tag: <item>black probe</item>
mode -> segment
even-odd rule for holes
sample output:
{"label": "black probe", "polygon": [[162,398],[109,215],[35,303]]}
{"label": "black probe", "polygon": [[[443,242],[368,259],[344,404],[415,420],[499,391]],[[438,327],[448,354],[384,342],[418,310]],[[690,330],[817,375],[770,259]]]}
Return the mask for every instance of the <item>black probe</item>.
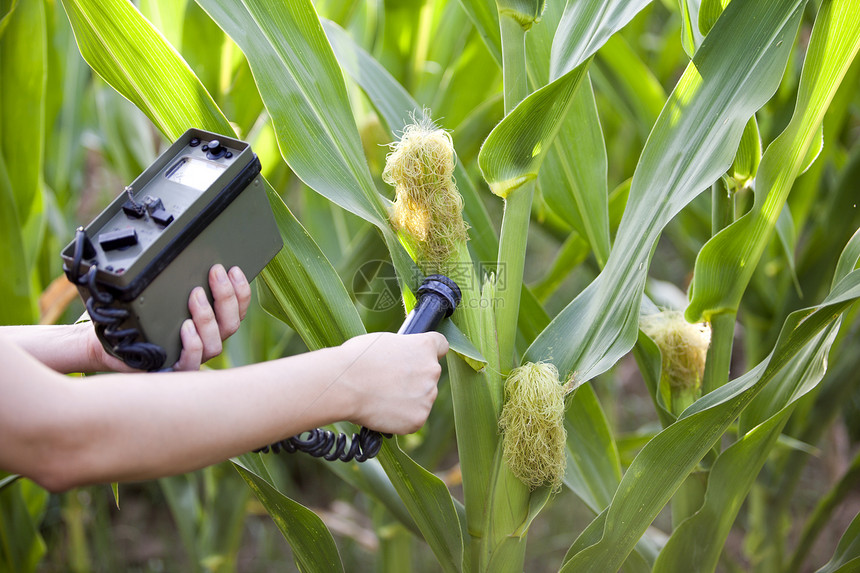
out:
{"label": "black probe", "polygon": [[[278,453],[282,451],[289,453],[300,451],[331,461],[338,460],[348,462],[354,459],[359,462],[375,457],[381,449],[383,437],[392,437],[362,426],[358,434],[353,434],[351,440],[344,434],[318,428],[305,432],[309,436],[304,439],[297,435],[266,446],[254,451],[262,453]],[[451,316],[461,300],[461,292],[454,281],[441,274],[427,276],[417,291],[418,301],[399,329],[397,334],[414,334],[428,332],[436,329],[443,319]]]}

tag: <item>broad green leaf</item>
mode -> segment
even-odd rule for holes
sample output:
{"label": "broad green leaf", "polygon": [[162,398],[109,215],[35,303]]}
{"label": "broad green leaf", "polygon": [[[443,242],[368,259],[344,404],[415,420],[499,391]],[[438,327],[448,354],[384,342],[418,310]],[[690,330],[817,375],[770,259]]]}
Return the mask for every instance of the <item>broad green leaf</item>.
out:
{"label": "broad green leaf", "polygon": [[[629,197],[612,252],[604,270],[580,295],[559,314],[527,351],[525,360],[552,360],[563,376],[574,375],[576,384],[586,381],[609,368],[634,345],[637,337],[639,308],[651,253],[662,230],[678,212],[726,171],[734,158],[744,128],[752,114],[772,96],[782,75],[800,18],[804,0],[780,0],[776,2],[732,4],[699,49],[674,90],[648,140],[633,178]],[[727,43],[719,41],[723,34],[739,34],[745,42]],[[737,66],[739,61],[749,62],[751,67]]]}
{"label": "broad green leaf", "polygon": [[292,169],[307,185],[349,211],[384,229],[388,228],[387,214],[382,198],[375,189],[364,155],[357,128],[350,107],[342,75],[310,1],[295,1],[276,5],[262,0],[198,0],[200,4],[242,49],[248,59],[262,97],[272,118],[282,154]]}
{"label": "broad green leaf", "polygon": [[337,273],[304,228],[292,214],[271,186],[266,183],[266,190],[285,246],[259,276],[258,280],[266,286],[270,295],[268,310],[276,316],[285,315],[289,323],[311,350],[339,345],[347,339],[365,332],[361,319]]}
{"label": "broad green leaf", "polygon": [[591,385],[585,384],[575,390],[575,394],[568,400],[565,416],[565,428],[567,432],[567,467],[563,482],[595,513],[599,513],[608,506],[621,479],[621,466],[618,452],[608,422]]}
{"label": "broad green leaf", "polygon": [[639,57],[622,35],[616,34],[610,38],[598,52],[595,66],[591,68],[591,76],[600,89],[606,82],[612,86],[601,91],[615,97],[619,103],[616,107],[630,110],[630,116],[635,123],[642,140],[646,140],[666,101],[667,97],[664,89],[653,73]]}
{"label": "broad green leaf", "polygon": [[[28,573],[34,571],[46,550],[45,543],[38,531],[42,508],[47,500],[47,492],[39,488],[44,498],[38,503],[32,505],[33,497],[33,489],[38,487],[31,483],[24,484],[24,480],[18,480],[0,489],[0,567],[3,571]],[[0,473],[5,477],[6,473]]]}
{"label": "broad green leaf", "polygon": [[297,567],[304,572],[330,573],[344,570],[332,536],[320,518],[312,511],[282,494],[268,481],[243,464],[241,460],[233,460],[234,466],[260,500],[267,508],[276,524],[293,549],[293,556]]}
{"label": "broad green leaf", "polygon": [[89,65],[114,88],[146,114],[161,131],[173,140],[193,125],[230,136],[233,130],[210,96],[175,50],[140,14],[130,2],[111,0],[104,2],[64,0],[63,4],[73,27],[80,51]]}
{"label": "broad green leaf", "polygon": [[451,496],[441,480],[416,463],[402,451],[396,441],[387,440],[379,454],[379,459],[391,479],[394,486],[433,551],[443,570],[454,572],[460,571],[463,557],[463,539],[460,522]]}
{"label": "broad green leaf", "polygon": [[[784,371],[797,365],[798,355],[808,352],[810,344],[816,345],[819,333],[830,325],[860,297],[860,271],[853,271],[837,284],[822,304],[792,313],[786,321],[776,346],[770,356],[746,374],[700,399],[685,411],[677,422],[665,429],[645,446],[626,473],[607,511],[602,529],[597,521],[587,528],[586,541],[578,541],[574,546],[580,548],[589,545],[574,555],[572,550],[561,572],[616,571],[656,516],[696,465],[722,435],[737,416],[763,388],[779,379]],[[599,534],[599,541],[592,543]],[[664,463],[671,458],[672,464]]]}
{"label": "broad green leaf", "polygon": [[703,35],[707,35],[716,22],[719,17],[728,5],[731,0],[701,0],[701,4],[699,12],[698,23],[699,32]]}
{"label": "broad green leaf", "polygon": [[[12,187],[18,218],[22,225],[29,221],[32,207],[42,183],[42,161],[44,149],[45,90],[47,74],[47,41],[45,31],[45,13],[43,2],[21,2],[4,20],[5,29],[0,40],[0,151],[5,161],[8,179]],[[37,218],[42,213],[34,213]]]}
{"label": "broad green leaf", "polygon": [[699,4],[700,0],[679,0],[682,24],[682,46],[689,57],[692,58],[702,42],[703,36],[699,28]]}
{"label": "broad green leaf", "polygon": [[493,0],[459,0],[462,6],[471,19],[491,54],[500,65],[502,61],[501,46],[501,37],[499,19],[497,8]]}
{"label": "broad green leaf", "polygon": [[[826,1],[822,6],[815,23],[801,79],[795,112],[787,128],[768,148],[763,158],[756,178],[754,206],[750,212],[715,236],[702,249],[697,257],[691,301],[686,314],[689,321],[708,320],[714,313],[735,311],[772,234],[778,217],[795,180],[808,161],[808,156],[829,104],[860,46],[860,6],[849,0]],[[734,4],[730,4],[721,20],[732,10]]]}
{"label": "broad green leaf", "polygon": [[[143,15],[162,33],[169,43],[179,51],[183,49],[183,23],[189,0],[141,0],[140,9]],[[196,36],[193,41],[200,41]]]}
{"label": "broad green leaf", "polygon": [[770,384],[757,396],[756,401],[771,388],[779,388],[784,399],[779,401],[780,410],[747,433],[718,456],[710,471],[707,490],[702,507],[677,527],[658,558],[654,569],[654,573],[672,573],[690,563],[696,563],[698,571],[714,571],[732,525],[744,501],[794,408],[795,402],[818,384],[826,371],[827,358],[839,327],[839,320],[830,325],[799,353],[781,372],[779,384]]}
{"label": "broad green leaf", "polygon": [[8,24],[10,17],[15,10],[18,4],[18,0],[8,0],[1,5],[0,6],[0,38],[2,38],[3,33],[5,29]]}
{"label": "broad green leaf", "polygon": [[0,242],[3,246],[0,250],[0,266],[8,270],[4,280],[0,281],[0,300],[5,301],[0,312],[0,324],[33,324],[38,317],[36,298],[33,294],[29,280],[30,274],[23,240],[21,224],[18,218],[15,199],[3,158],[0,155]]}
{"label": "broad green leaf", "polygon": [[593,1],[569,3],[554,37],[550,71],[551,83],[533,93],[519,104],[489,135],[479,155],[479,163],[484,176],[494,193],[503,197],[529,180],[536,178],[540,167],[552,144],[570,107],[575,91],[585,74],[585,68],[589,59],[611,35],[622,27],[647,4],[648,0],[629,2],[614,0],[608,3]]}
{"label": "broad green leaf", "polygon": [[[543,196],[550,208],[587,239],[600,266],[604,265],[610,250],[606,150],[591,83],[586,78],[573,96],[570,108],[546,158],[539,172],[539,185]],[[562,15],[561,4],[551,3],[540,24],[526,36],[529,75],[537,86],[544,86],[549,80],[549,65],[553,40]]]}
{"label": "broad green leaf", "polygon": [[818,573],[855,573],[860,570],[860,513],[852,521],[840,540],[835,552],[830,561],[815,572]]}

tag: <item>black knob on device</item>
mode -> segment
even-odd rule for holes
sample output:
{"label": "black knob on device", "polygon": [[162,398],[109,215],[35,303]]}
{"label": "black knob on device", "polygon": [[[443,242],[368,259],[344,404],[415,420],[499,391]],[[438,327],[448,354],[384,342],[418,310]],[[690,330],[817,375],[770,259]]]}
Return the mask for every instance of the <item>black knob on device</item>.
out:
{"label": "black knob on device", "polygon": [[211,159],[219,158],[225,154],[226,148],[222,145],[220,141],[216,139],[209,142],[207,146],[208,148],[208,154],[207,156]]}

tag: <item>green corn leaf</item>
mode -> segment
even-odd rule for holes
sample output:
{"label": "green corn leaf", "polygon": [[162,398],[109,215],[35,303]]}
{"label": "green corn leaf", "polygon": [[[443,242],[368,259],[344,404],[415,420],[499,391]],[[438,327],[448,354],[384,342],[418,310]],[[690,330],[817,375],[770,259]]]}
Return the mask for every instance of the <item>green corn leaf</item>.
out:
{"label": "green corn leaf", "polygon": [[479,154],[479,164],[486,180],[495,194],[503,197],[529,180],[536,178],[540,167],[552,144],[568,111],[577,87],[585,75],[585,65],[597,50],[613,33],[621,28],[647,4],[648,0],[629,2],[615,0],[608,2],[594,1],[569,3],[554,37],[550,73],[551,83],[533,93],[519,104],[489,135]]}
{"label": "green corn leaf", "polygon": [[0,38],[1,38],[9,21],[10,17],[14,12],[18,4],[18,0],[11,0],[11,1],[4,3],[4,5],[0,7]]}
{"label": "green corn leaf", "polygon": [[80,51],[89,65],[114,88],[146,114],[163,133],[174,139],[191,126],[203,127],[218,133],[232,134],[233,130],[212,99],[178,54],[140,14],[131,3],[118,1],[100,2],[65,0],[63,4],[73,27]]}
{"label": "green corn leaf", "polygon": [[46,551],[45,543],[38,531],[43,507],[47,500],[47,493],[31,482],[19,479],[6,483],[7,474],[0,472],[1,480],[6,485],[0,489],[0,570],[12,572],[28,572],[36,571],[37,566]]}
{"label": "green corn leaf", "polygon": [[617,487],[621,480],[621,466],[618,451],[605,415],[591,385],[585,384],[577,388],[575,396],[568,399],[565,415],[565,428],[567,432],[567,467],[564,478],[565,485],[584,501],[593,512],[598,513],[608,506]]}
{"label": "green corn leaf", "polygon": [[[606,148],[590,81],[586,79],[576,91],[564,121],[540,170],[538,183],[544,198],[551,209],[587,239],[600,266],[604,265],[609,253],[610,246],[608,204]],[[561,3],[551,3],[540,24],[526,36],[529,74],[534,84],[542,86],[548,82],[552,45],[562,14]]]}
{"label": "green corn leaf", "polygon": [[378,457],[408,510],[417,523],[444,571],[460,572],[463,558],[463,535],[461,523],[454,506],[452,497],[439,479],[405,455],[396,442],[386,441]]}
{"label": "green corn leaf", "polygon": [[278,4],[256,0],[200,0],[199,3],[242,49],[250,63],[260,92],[272,118],[281,151],[291,168],[306,184],[342,207],[383,229],[388,229],[387,216],[382,197],[376,190],[366,163],[357,128],[350,108],[342,74],[332,53],[311,2],[301,1]]}
{"label": "green corn leaf", "polygon": [[[163,34],[169,43],[181,52],[183,45],[183,23],[189,0],[141,0],[140,6],[141,13]],[[200,39],[195,37],[195,42]]]}
{"label": "green corn leaf", "polygon": [[679,0],[682,24],[682,33],[681,42],[684,49],[688,56],[692,58],[702,42],[703,36],[699,28],[700,15],[699,10],[699,4],[700,0]]}
{"label": "green corn leaf", "polygon": [[0,151],[5,161],[7,174],[14,196],[18,218],[22,225],[29,221],[32,208],[41,187],[43,149],[44,145],[45,91],[47,72],[47,47],[45,14],[43,2],[24,2],[9,12],[3,22],[4,29],[0,43]]}
{"label": "green corn leaf", "polygon": [[[661,432],[645,446],[626,473],[600,525],[596,520],[574,545],[579,552],[569,551],[562,572],[615,571],[620,567],[646,529],[696,465],[722,435],[737,416],[767,384],[781,382],[783,373],[797,367],[820,340],[819,334],[835,322],[860,296],[860,271],[852,271],[834,287],[829,296],[818,306],[793,312],[786,321],[776,346],[770,356],[746,374],[700,399],[684,411],[678,421]],[[666,459],[674,460],[672,464],[665,464]]]}
{"label": "green corn leaf", "polygon": [[755,402],[771,389],[778,388],[783,399],[779,401],[780,409],[719,455],[710,471],[704,505],[676,528],[657,560],[654,573],[671,573],[684,568],[683,564],[696,563],[698,571],[706,572],[715,570],[730,529],[749,491],[795,407],[795,401],[813,389],[823,377],[826,370],[827,358],[839,328],[839,319],[814,338],[780,374],[780,383],[767,386],[756,398]]}
{"label": "green corn leaf", "polygon": [[283,495],[266,479],[244,464],[244,460],[233,460],[234,467],[249,485],[256,496],[267,508],[276,524],[293,549],[293,556],[297,567],[304,572],[329,573],[344,570],[332,536],[320,518],[312,511]]}
{"label": "green corn leaf", "polygon": [[[634,345],[637,337],[639,308],[651,253],[661,232],[674,215],[725,172],[732,162],[745,126],[752,114],[772,96],[782,75],[805,0],[780,0],[776,2],[732,4],[699,49],[669,99],[648,140],[633,178],[629,197],[612,252],[604,270],[574,301],[561,311],[527,351],[525,360],[552,360],[563,376],[574,374],[576,383],[584,382],[609,368]],[[744,38],[744,42],[722,43],[723,34]],[[738,66],[739,61],[750,62],[750,67]]]}
{"label": "green corn leaf", "polygon": [[14,195],[3,158],[0,155],[0,242],[3,246],[0,250],[0,265],[9,271],[6,278],[0,282],[0,299],[5,301],[0,312],[0,324],[31,324],[37,321],[37,313],[36,298],[33,294],[29,279],[30,274],[22,231],[21,223],[18,218]]}
{"label": "green corn leaf", "polygon": [[855,573],[860,570],[860,513],[854,518],[842,537],[831,560],[822,567],[815,572],[817,573]]}
{"label": "green corn leaf", "polygon": [[493,0],[459,0],[462,6],[472,21],[491,54],[500,66],[502,61],[501,46],[501,37],[499,19],[497,8]]}
{"label": "green corn leaf", "polygon": [[[736,311],[745,290],[772,234],[777,220],[795,179],[809,162],[808,158],[828,106],[860,46],[860,6],[849,0],[838,0],[823,3],[815,24],[801,79],[795,112],[787,128],[768,148],[759,167],[755,188],[755,202],[751,211],[714,237],[702,248],[697,257],[691,301],[686,313],[687,319],[693,322],[709,318],[715,313]],[[732,11],[732,3],[725,13]]]}
{"label": "green corn leaf", "polygon": [[699,30],[702,35],[707,35],[716,22],[719,17],[728,5],[731,0],[701,0],[698,22],[698,26]]}
{"label": "green corn leaf", "polygon": [[258,282],[266,286],[271,298],[267,297],[269,311],[276,316],[286,315],[290,325],[300,336],[311,350],[338,345],[347,339],[365,332],[361,319],[337,273],[304,228],[296,219],[270,185],[266,184],[266,190],[271,204],[279,206],[273,210],[285,246],[259,276]]}
{"label": "green corn leaf", "polygon": [[631,118],[635,123],[642,140],[646,140],[666,101],[667,97],[664,89],[651,70],[639,57],[622,35],[616,34],[610,38],[597,54],[596,65],[591,68],[592,77],[600,89],[605,83],[611,84],[603,92],[618,99],[620,109],[629,109]]}

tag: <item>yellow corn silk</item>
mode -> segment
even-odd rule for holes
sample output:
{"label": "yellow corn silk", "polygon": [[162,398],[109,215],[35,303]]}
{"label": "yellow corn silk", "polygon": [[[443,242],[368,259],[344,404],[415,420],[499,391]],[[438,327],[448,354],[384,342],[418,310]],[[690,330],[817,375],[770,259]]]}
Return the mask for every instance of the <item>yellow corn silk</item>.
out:
{"label": "yellow corn silk", "polygon": [[455,158],[453,144],[450,134],[434,125],[430,120],[425,118],[406,127],[400,140],[392,144],[383,175],[384,181],[395,187],[396,196],[391,215],[392,226],[405,237],[415,251],[417,260],[425,273],[443,272],[445,265],[468,239],[467,226],[462,217],[463,201],[454,181],[453,176]]}
{"label": "yellow corn silk", "polygon": [[668,310],[640,317],[640,328],[659,348],[662,356],[661,373],[661,384],[668,385],[672,401],[671,410],[677,415],[701,395],[701,386],[711,334],[710,326],[705,323],[690,323],[686,321],[682,311]]}
{"label": "yellow corn silk", "polygon": [[503,433],[503,459],[513,474],[531,489],[546,485],[557,491],[560,487],[566,466],[566,431],[563,425],[565,386],[560,383],[557,369],[550,363],[528,363],[513,370],[505,383],[506,400],[499,422],[500,429]]}

